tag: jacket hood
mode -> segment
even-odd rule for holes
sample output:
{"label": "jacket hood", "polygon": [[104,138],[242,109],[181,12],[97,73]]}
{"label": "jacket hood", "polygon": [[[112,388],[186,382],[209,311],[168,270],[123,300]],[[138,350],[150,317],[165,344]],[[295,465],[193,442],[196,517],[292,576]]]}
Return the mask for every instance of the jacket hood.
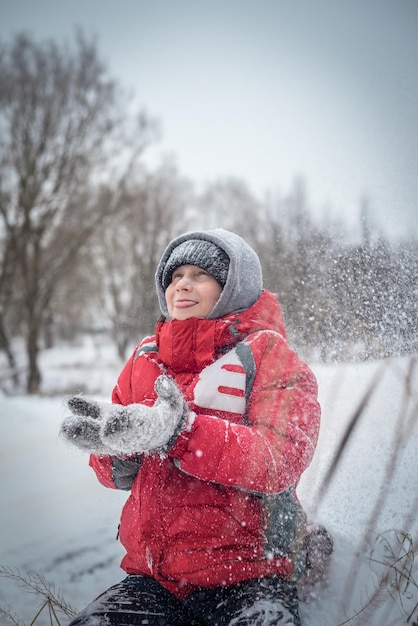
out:
{"label": "jacket hood", "polygon": [[155,278],[157,294],[161,311],[165,317],[169,317],[163,285],[163,275],[166,264],[173,250],[183,242],[189,240],[201,240],[211,242],[223,250],[229,256],[229,267],[226,282],[218,300],[208,317],[210,319],[218,318],[232,312],[238,312],[246,309],[253,305],[262,293],[262,272],[259,258],[253,249],[239,235],[223,229],[215,229],[205,231],[191,231],[178,236],[169,243],[162,255],[156,271]]}

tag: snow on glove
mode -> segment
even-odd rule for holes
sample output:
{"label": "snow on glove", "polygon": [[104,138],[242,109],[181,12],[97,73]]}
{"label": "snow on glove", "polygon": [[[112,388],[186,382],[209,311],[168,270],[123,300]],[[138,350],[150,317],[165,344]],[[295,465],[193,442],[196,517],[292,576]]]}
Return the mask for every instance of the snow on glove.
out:
{"label": "snow on glove", "polygon": [[100,432],[101,425],[100,422],[114,405],[111,404],[99,403],[93,400],[89,400],[76,395],[68,400],[68,406],[74,415],[65,418],[61,426],[60,431],[61,436],[67,441],[84,451],[100,455],[114,455],[116,452],[109,448],[102,442]]}
{"label": "snow on glove", "polygon": [[167,376],[163,375],[156,380],[155,389],[158,397],[154,405],[150,407],[140,404],[133,404],[125,406],[117,405],[112,405],[113,409],[111,414],[101,422],[101,439],[104,444],[123,455],[153,452],[165,453],[169,450],[182,430],[191,428],[195,415],[189,408],[174,380]]}

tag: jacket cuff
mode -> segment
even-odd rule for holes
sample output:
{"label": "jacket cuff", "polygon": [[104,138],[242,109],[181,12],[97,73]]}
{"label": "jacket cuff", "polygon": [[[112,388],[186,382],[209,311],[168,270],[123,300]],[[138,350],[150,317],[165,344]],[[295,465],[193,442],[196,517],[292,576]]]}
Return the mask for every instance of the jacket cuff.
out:
{"label": "jacket cuff", "polygon": [[112,457],[112,477],[116,488],[123,490],[130,490],[140,468],[142,460],[142,456],[134,456],[126,458],[121,458],[114,456],[116,457]]}
{"label": "jacket cuff", "polygon": [[176,439],[173,445],[169,451],[168,456],[173,458],[180,459],[188,447],[192,432],[193,426],[191,430],[182,430]]}

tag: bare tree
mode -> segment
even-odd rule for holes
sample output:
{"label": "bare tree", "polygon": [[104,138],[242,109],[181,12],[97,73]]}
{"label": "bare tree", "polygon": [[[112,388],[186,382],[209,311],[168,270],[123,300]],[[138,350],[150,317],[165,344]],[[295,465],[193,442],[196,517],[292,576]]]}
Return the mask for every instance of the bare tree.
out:
{"label": "bare tree", "polygon": [[79,33],[73,46],[58,45],[52,41],[39,43],[22,33],[10,45],[2,44],[0,51],[0,195],[1,238],[0,257],[0,326],[3,335],[7,336],[6,315],[11,287],[19,283],[22,320],[24,325],[29,372],[27,383],[28,393],[38,392],[41,379],[38,363],[39,343],[45,312],[49,307],[57,284],[94,232],[105,225],[107,220],[117,209],[123,196],[126,175],[150,138],[151,123],[142,115],[134,121],[127,114],[127,98],[117,83],[109,77],[99,57],[95,42],[88,41]]}
{"label": "bare tree", "polygon": [[196,200],[194,210],[191,216],[193,223],[200,229],[223,228],[234,231],[251,241],[255,240],[259,229],[261,210],[261,205],[249,188],[245,181],[232,177],[208,183]]}
{"label": "bare tree", "polygon": [[125,196],[124,203],[111,227],[97,241],[97,270],[102,285],[103,308],[111,324],[113,337],[121,359],[125,359],[127,347],[145,333],[152,332],[159,316],[154,284],[154,273],[162,250],[169,240],[187,228],[187,209],[191,193],[190,183],[179,176],[175,168],[167,162],[153,172],[143,172],[141,176],[137,175]]}
{"label": "bare tree", "polygon": [[286,195],[272,194],[268,197],[265,206],[264,231],[264,244],[261,248],[260,256],[263,264],[266,287],[277,293],[282,306],[290,342],[304,358],[320,357],[326,360],[335,349],[341,350],[341,343],[345,340],[341,329],[349,312],[343,310],[343,316],[332,282],[334,278],[334,261],[338,254],[339,240],[332,231],[332,227],[319,224],[313,217],[308,204],[304,181],[300,179],[296,179],[292,188]]}

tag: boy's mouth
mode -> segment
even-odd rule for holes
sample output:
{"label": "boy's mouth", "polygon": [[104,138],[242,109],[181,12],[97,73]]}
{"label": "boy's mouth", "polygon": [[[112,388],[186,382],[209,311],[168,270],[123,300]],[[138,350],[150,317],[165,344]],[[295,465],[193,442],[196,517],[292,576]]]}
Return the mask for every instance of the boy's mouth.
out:
{"label": "boy's mouth", "polygon": [[196,301],[188,299],[181,299],[176,301],[175,300],[174,306],[178,308],[187,308],[196,305],[197,303]]}

